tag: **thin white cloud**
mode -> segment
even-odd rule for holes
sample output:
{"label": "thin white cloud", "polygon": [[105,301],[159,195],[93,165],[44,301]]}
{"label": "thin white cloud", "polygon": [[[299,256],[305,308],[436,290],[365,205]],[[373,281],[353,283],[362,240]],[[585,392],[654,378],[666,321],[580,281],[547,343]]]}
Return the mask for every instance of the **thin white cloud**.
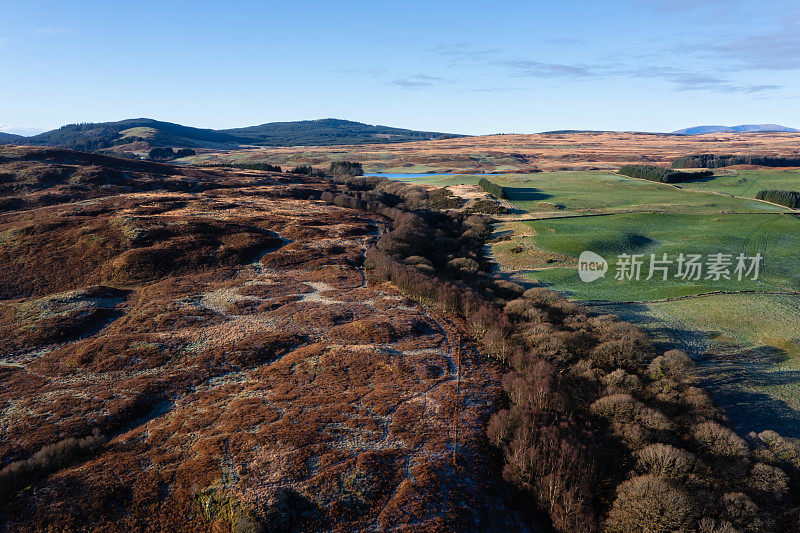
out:
{"label": "thin white cloud", "polygon": [[430,86],[438,83],[451,81],[442,77],[426,75],[427,74],[417,74],[409,77],[396,79],[390,82],[388,84],[400,87],[404,89],[413,89]]}
{"label": "thin white cloud", "polygon": [[46,27],[37,29],[34,33],[37,35],[60,35],[72,33],[74,30],[74,28],[62,27]]}

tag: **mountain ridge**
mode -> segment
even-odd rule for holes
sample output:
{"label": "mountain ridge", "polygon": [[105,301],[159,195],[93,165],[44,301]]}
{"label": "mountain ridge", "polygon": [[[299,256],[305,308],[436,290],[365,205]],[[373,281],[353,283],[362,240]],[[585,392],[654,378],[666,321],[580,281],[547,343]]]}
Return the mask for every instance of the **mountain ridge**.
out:
{"label": "mountain ridge", "polygon": [[157,146],[200,148],[204,147],[217,148],[225,146],[257,145],[262,146],[302,146],[319,145],[387,143],[458,137],[462,135],[403,129],[338,119],[327,119],[266,123],[255,126],[219,130],[199,128],[147,118],[134,118],[112,122],[69,124],[56,129],[28,137],[11,134],[0,134],[0,142],[11,144],[30,144],[89,151],[119,147],[130,145],[132,149],[143,150]]}
{"label": "mountain ridge", "polygon": [[743,125],[731,126],[709,125],[691,127],[674,131],[673,134],[692,135],[697,135],[711,133],[734,133],[738,132],[743,133],[772,132],[800,132],[800,130],[775,124],[741,124]]}

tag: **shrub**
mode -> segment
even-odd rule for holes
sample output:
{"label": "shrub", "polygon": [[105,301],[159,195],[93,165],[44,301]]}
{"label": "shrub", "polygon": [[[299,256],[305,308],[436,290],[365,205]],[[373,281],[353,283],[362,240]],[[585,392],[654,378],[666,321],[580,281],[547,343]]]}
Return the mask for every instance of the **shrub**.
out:
{"label": "shrub", "polygon": [[612,420],[623,421],[633,420],[635,413],[635,409],[638,402],[633,397],[628,394],[616,394],[603,397],[595,401],[590,407],[591,412],[597,416]]}
{"label": "shrub", "polygon": [[608,374],[601,379],[602,384],[606,387],[607,394],[630,394],[639,392],[642,388],[642,384],[640,378],[634,374],[628,374],[622,368]]}
{"label": "shrub", "polygon": [[696,520],[697,512],[695,503],[689,494],[673,486],[667,481],[651,475],[647,475],[631,479],[621,484],[617,490],[617,497],[613,504],[606,523],[607,531],[623,533],[644,532],[668,532],[691,531]]}
{"label": "shrub", "polygon": [[680,480],[695,472],[699,460],[694,454],[667,444],[657,443],[648,446],[636,453],[636,470],[642,474],[648,474],[659,477]]}
{"label": "shrub", "polygon": [[723,517],[740,530],[750,532],[773,531],[776,529],[766,524],[756,504],[745,494],[740,492],[725,494],[722,499],[723,511]]}
{"label": "shrub", "polygon": [[483,198],[479,198],[473,202],[473,204],[466,208],[465,212],[473,213],[494,214],[508,214],[512,212],[510,209],[494,201]]}
{"label": "shrub", "polygon": [[617,340],[611,340],[599,344],[591,351],[591,357],[600,368],[610,371],[620,368],[631,370],[636,369],[643,361],[644,355],[635,339],[629,338],[624,338]]}
{"label": "shrub", "polygon": [[749,448],[744,440],[728,428],[716,422],[710,421],[699,424],[694,428],[693,435],[698,444],[708,453],[714,455],[722,457],[742,457],[747,458],[750,454]]}
{"label": "shrub", "polygon": [[0,471],[0,503],[15,491],[29,484],[34,483],[52,473],[72,465],[84,458],[92,455],[101,449],[106,439],[98,433],[81,438],[68,438],[43,447],[28,459],[14,462],[7,465]]}
{"label": "shrub", "polygon": [[679,381],[685,379],[687,375],[694,367],[694,361],[684,352],[680,350],[671,350],[666,352],[662,355],[654,358],[648,367],[648,373],[652,379],[660,379],[664,377],[668,377]]}
{"label": "shrub", "polygon": [[448,262],[447,267],[449,272],[456,278],[470,278],[476,275],[480,269],[478,263],[472,259],[468,258],[457,258]]}
{"label": "shrub", "polygon": [[760,463],[756,463],[751,470],[747,484],[748,490],[755,494],[762,502],[774,502],[779,501],[786,497],[789,489],[789,479],[785,472],[776,467]]}

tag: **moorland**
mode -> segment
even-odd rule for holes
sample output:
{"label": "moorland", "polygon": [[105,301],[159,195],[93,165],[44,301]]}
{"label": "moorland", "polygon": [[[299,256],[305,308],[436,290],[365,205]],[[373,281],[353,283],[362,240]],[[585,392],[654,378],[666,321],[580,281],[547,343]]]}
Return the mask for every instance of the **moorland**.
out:
{"label": "moorland", "polygon": [[481,173],[580,170],[615,170],[625,163],[645,163],[667,165],[679,157],[694,153],[723,153],[798,156],[800,133],[720,133],[701,135],[654,134],[623,132],[556,132],[552,133],[509,135],[490,135],[382,145],[346,145],[302,148],[290,147],[254,147],[246,149],[198,151],[197,156],[186,160],[194,163],[237,162],[260,161],[284,166],[307,165],[323,167],[336,160],[353,160],[361,162],[368,173]]}
{"label": "moorland", "polygon": [[[343,147],[202,149],[174,165],[51,148],[0,148],[0,289],[3,343],[0,361],[0,513],[5,530],[106,530],[269,531],[293,530],[792,531],[800,516],[800,441],[791,424],[774,424],[779,394],[792,395],[792,369],[773,367],[792,358],[792,332],[772,328],[773,343],[750,346],[773,320],[745,320],[768,310],[791,320],[797,283],[791,250],[798,235],[794,210],[757,199],[746,185],[789,189],[798,175],[796,169],[720,168],[701,180],[675,185],[624,177],[613,171],[626,162],[661,164],[693,152],[795,156],[794,134],[718,134],[694,137],[613,133],[552,133]],[[644,286],[580,285],[575,274],[575,255],[586,242],[603,252],[669,250],[687,242],[711,249],[720,244],[771,252],[763,282],[772,294],[752,293],[707,313],[695,303],[738,296],[711,283]],[[368,172],[455,172],[404,180],[355,176],[361,167]],[[715,353],[679,339],[726,341],[736,350]],[[758,417],[744,418],[737,406],[757,399]],[[657,329],[655,308],[681,319]],[[491,176],[498,199],[477,184],[485,172]],[[743,386],[762,396],[741,396]]]}

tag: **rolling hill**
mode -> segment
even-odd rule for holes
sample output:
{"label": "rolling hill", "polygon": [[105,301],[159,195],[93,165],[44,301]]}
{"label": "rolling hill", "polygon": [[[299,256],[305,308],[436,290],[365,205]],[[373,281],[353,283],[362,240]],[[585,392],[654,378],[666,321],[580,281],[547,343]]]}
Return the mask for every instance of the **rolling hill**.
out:
{"label": "rolling hill", "polygon": [[678,130],[672,133],[687,135],[694,135],[712,133],[724,133],[741,132],[745,133],[762,132],[798,132],[800,130],[775,124],[767,124],[751,125],[740,125],[728,127],[726,126],[713,125],[699,126]]}
{"label": "rolling hill", "polygon": [[224,130],[201,129],[147,118],[137,118],[113,122],[72,124],[33,136],[26,137],[9,134],[0,134],[0,142],[12,144],[40,145],[89,151],[129,145],[132,149],[141,150],[156,146],[183,147],[205,147],[216,148],[246,145],[281,146],[387,143],[455,137],[456,135],[433,132],[427,132],[371,125],[345,120],[331,119],[291,122],[278,122],[243,128]]}
{"label": "rolling hill", "polygon": [[0,144],[12,144],[17,143],[25,139],[23,136],[4,132],[0,132]]}
{"label": "rolling hill", "polygon": [[272,146],[322,145],[380,143],[401,142],[460,137],[461,135],[449,134],[437,132],[419,131],[382,126],[375,126],[358,122],[329,118],[327,119],[270,123],[249,127],[224,130],[219,131],[229,134],[250,139],[252,144]]}

